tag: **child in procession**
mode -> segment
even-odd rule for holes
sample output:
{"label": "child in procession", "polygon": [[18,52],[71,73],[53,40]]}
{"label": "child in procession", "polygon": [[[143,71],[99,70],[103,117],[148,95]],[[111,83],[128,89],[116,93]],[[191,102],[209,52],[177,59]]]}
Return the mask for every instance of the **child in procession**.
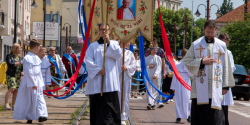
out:
{"label": "child in procession", "polygon": [[[186,119],[189,123],[191,122],[190,113],[191,104],[190,101],[190,91],[185,88],[176,78],[174,74],[172,81],[170,90],[171,88],[175,94],[175,102],[176,114],[177,120],[176,118],[176,123],[180,123],[181,119],[181,118]],[[180,63],[176,64],[176,67],[178,71],[182,77],[186,82],[187,84],[191,85],[191,82],[190,77],[193,77],[193,74],[190,73],[185,66],[182,60],[181,59]],[[188,50],[187,49],[183,49],[181,53],[182,59],[185,56]]]}
{"label": "child in procession", "polygon": [[17,95],[16,103],[13,115],[13,119],[21,120],[25,119],[28,120],[27,123],[31,124],[33,119],[34,120],[38,120],[40,122],[46,121],[48,116],[46,104],[43,95],[43,89],[44,83],[42,75],[41,66],[42,61],[40,59],[37,55],[40,49],[40,42],[36,40],[31,40],[30,43],[30,52],[28,52],[25,56],[22,62],[23,66],[24,77],[23,78],[20,85],[19,91]]}
{"label": "child in procession", "polygon": [[[152,83],[158,89],[160,89],[161,76],[161,72],[162,62],[160,56],[156,55],[157,51],[157,48],[155,47],[151,48],[150,47],[151,54],[145,58],[146,66],[149,78]],[[155,106],[157,103],[158,102],[153,99],[158,99],[158,96],[159,94],[156,89],[151,86],[149,82],[146,79],[146,84],[148,89],[147,98],[148,104],[147,109],[150,110],[155,110]],[[152,98],[148,95],[151,94]]]}

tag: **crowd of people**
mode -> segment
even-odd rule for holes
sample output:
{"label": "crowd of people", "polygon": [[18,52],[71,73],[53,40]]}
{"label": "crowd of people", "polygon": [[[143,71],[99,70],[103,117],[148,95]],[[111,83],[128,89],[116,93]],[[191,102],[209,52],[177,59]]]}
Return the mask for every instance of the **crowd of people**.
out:
{"label": "crowd of people", "polygon": [[[234,105],[231,89],[234,85],[233,73],[235,69],[232,53],[227,49],[230,39],[229,35],[225,33],[219,35],[219,39],[215,38],[217,27],[215,21],[209,20],[204,25],[204,36],[193,42],[189,50],[183,49],[181,53],[181,60],[179,61],[175,58],[168,60],[163,49],[157,46],[157,38],[153,38],[153,47],[147,49],[145,53],[145,61],[148,80],[146,77],[144,86],[143,81],[141,62],[137,52],[132,52],[126,49],[123,53],[123,47],[128,48],[129,44],[109,39],[109,25],[102,22],[99,26],[100,39],[90,44],[86,52],[84,63],[80,69],[79,76],[82,76],[88,72],[87,82],[84,94],[90,98],[90,125],[125,125],[128,119],[130,98],[137,98],[138,94],[142,94],[146,93],[148,104],[144,106],[149,110],[155,110],[157,103],[159,108],[165,107],[163,101],[168,99],[165,104],[169,104],[169,102],[175,102],[176,114],[176,123],[180,123],[182,119],[186,119],[192,125],[229,125],[228,118],[228,105]],[[46,121],[48,116],[43,90],[58,89],[63,82],[59,80],[51,80],[51,76],[57,78],[70,78],[75,72],[77,68],[80,54],[75,55],[70,46],[67,47],[67,53],[61,58],[55,51],[55,47],[50,47],[48,55],[46,54],[47,48],[40,46],[40,42],[36,40],[30,40],[30,51],[23,59],[19,56],[21,48],[19,44],[13,44],[10,54],[6,55],[6,60],[8,67],[6,74],[8,89],[5,96],[5,101],[4,110],[14,110],[13,118],[20,120],[26,119],[28,123],[32,123],[32,119],[41,122]],[[183,86],[176,74],[178,72],[187,85],[192,86],[191,92]],[[167,96],[160,97],[158,92],[151,84]],[[175,101],[171,98],[164,98],[175,93]],[[12,94],[12,109],[9,105],[9,101]],[[176,69],[170,65],[170,61],[174,61]],[[105,70],[103,67],[103,57],[105,54]],[[77,83],[81,82],[81,77],[77,77]],[[60,96],[58,91],[53,94]],[[107,45],[103,45],[106,38]],[[107,33],[105,33],[105,27],[107,27]],[[104,54],[104,46],[107,47]],[[28,105],[24,108],[21,106]],[[68,89],[69,83],[66,87]],[[145,88],[147,86],[147,93]]]}

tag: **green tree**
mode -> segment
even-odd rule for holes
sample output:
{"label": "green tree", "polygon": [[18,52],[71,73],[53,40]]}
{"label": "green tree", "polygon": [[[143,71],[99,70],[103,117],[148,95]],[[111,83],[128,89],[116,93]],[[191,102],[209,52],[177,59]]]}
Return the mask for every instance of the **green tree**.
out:
{"label": "green tree", "polygon": [[226,26],[222,32],[229,34],[231,40],[229,44],[228,48],[232,53],[234,56],[234,63],[237,64],[244,65],[246,69],[250,69],[250,48],[250,27],[250,20],[246,20],[248,21],[240,22],[236,22],[230,23]]}
{"label": "green tree", "polygon": [[229,12],[233,10],[233,2],[230,1],[232,0],[227,1],[229,0],[224,0],[220,8],[221,14],[224,15]]}
{"label": "green tree", "polygon": [[[185,28],[184,19],[184,9],[182,8],[178,11],[174,11],[169,9],[165,9],[165,8],[161,6],[160,8],[161,10],[162,19],[165,26],[166,31],[168,31],[172,34],[168,35],[170,46],[173,53],[174,49],[174,23],[175,23],[181,27],[181,30],[177,30],[176,41],[176,49],[178,52],[178,49],[183,49],[183,42],[184,36],[179,34],[182,30],[183,32]],[[153,35],[158,39],[158,43],[159,47],[164,48],[163,45],[163,43],[161,31],[160,27],[159,10],[157,9],[158,10],[154,10],[153,17],[153,23],[154,21],[153,28]],[[191,45],[191,33],[192,19],[192,15],[190,10],[186,8],[185,13],[187,14],[188,18],[187,38],[187,50]],[[200,29],[198,27],[194,27],[193,30],[193,38],[194,40],[198,39],[201,33]],[[145,48],[146,50],[150,44],[150,42],[145,39],[144,39],[146,43]],[[137,47],[139,45],[138,42],[138,40],[136,40]]]}
{"label": "green tree", "polygon": [[195,21],[196,27],[198,27],[199,28],[201,33],[200,37],[204,35],[203,31],[204,25],[206,21],[206,18],[200,18]]}

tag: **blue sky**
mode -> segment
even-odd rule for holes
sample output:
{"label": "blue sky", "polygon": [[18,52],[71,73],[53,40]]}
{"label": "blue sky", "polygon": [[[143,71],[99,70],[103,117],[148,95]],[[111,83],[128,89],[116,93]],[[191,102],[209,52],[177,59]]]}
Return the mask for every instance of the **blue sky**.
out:
{"label": "blue sky", "polygon": [[[183,2],[181,6],[181,8],[187,7],[188,8],[191,10],[192,10],[192,1],[194,1],[193,4],[193,14],[195,14],[197,10],[197,8],[200,4],[204,4],[207,5],[207,0],[182,0]],[[216,6],[212,6],[212,8],[210,12],[210,19],[216,19],[216,17],[215,13],[217,12],[217,8]],[[234,3],[233,4],[234,9],[245,3],[243,0],[230,0]],[[206,15],[205,8],[205,7],[201,5],[199,8],[199,10],[202,15],[200,17],[196,17],[195,15],[193,16],[197,19],[200,18],[205,18],[205,13]],[[210,0],[210,7],[213,4],[215,4],[219,6],[219,8],[222,4],[224,0]]]}

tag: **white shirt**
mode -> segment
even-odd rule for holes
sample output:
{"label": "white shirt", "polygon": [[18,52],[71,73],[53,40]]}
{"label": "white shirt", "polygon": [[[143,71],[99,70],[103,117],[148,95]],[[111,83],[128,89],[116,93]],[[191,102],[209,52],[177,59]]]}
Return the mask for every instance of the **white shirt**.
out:
{"label": "white shirt", "polygon": [[[85,70],[83,66],[81,64],[81,67],[79,71],[79,74],[84,74],[82,73],[87,74],[87,72],[84,72]],[[81,53],[78,53],[76,56],[78,62],[79,64],[79,61],[78,56],[79,58]]]}
{"label": "white shirt", "polygon": [[[161,78],[161,71],[162,65],[162,61],[160,57],[161,56],[156,55],[152,56],[153,55],[150,55],[146,57],[145,60],[147,68],[149,78],[151,79],[154,75],[157,76],[158,79]],[[152,63],[154,66],[154,68],[150,69],[149,68],[149,67]]]}
{"label": "white shirt", "polygon": [[134,20],[135,19],[133,13],[131,12],[129,8],[125,8],[123,12],[123,19],[126,20]]}
{"label": "white shirt", "polygon": [[[88,83],[86,87],[86,90],[85,95],[91,95],[101,93],[101,91],[102,75],[98,73],[102,68],[103,61],[104,45],[105,44],[100,44],[96,41],[89,46],[86,52],[85,60],[86,66],[88,73],[88,77],[87,79]],[[111,40],[109,46],[106,50],[105,57],[105,73],[103,87],[103,92],[107,92],[120,91],[119,78],[118,66],[117,65],[118,61],[122,56],[122,50],[119,45],[117,41],[115,41]]]}

